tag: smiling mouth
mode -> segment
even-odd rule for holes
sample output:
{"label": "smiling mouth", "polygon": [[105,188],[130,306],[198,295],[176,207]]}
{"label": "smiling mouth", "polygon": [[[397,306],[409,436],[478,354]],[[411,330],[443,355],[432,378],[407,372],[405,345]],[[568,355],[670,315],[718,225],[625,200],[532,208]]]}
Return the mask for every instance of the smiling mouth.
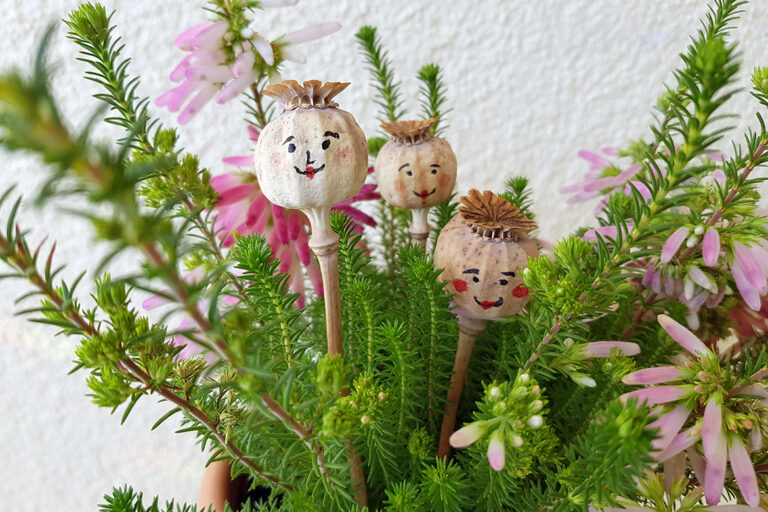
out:
{"label": "smiling mouth", "polygon": [[420,199],[425,199],[436,192],[436,188],[429,192],[427,190],[423,190],[420,192],[413,191],[415,192],[413,192],[415,196],[422,198]]}
{"label": "smiling mouth", "polygon": [[475,302],[479,305],[484,309],[489,309],[493,307],[500,307],[503,303],[503,297],[498,297],[500,298],[496,301],[479,301],[476,296],[474,298]]}
{"label": "smiling mouth", "polygon": [[325,164],[324,164],[317,168],[311,166],[307,166],[303,172],[300,168],[294,166],[294,168],[296,173],[307,177],[312,180],[318,172],[324,170]]}

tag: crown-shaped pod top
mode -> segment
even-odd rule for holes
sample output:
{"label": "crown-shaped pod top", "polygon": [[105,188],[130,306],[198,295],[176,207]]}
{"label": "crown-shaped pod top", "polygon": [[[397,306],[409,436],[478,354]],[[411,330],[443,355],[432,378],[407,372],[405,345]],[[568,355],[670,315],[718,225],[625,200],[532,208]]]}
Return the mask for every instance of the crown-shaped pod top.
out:
{"label": "crown-shaped pod top", "polygon": [[413,120],[382,123],[381,127],[392,137],[381,149],[374,164],[375,173],[380,193],[390,203],[398,207],[410,209],[427,208],[448,200],[455,184],[457,169],[456,157],[447,141],[433,135],[430,130],[439,118],[433,118],[426,120]]}
{"label": "crown-shaped pod top", "polygon": [[256,172],[261,189],[270,201],[280,206],[301,209],[324,207],[351,198],[361,190],[367,173],[368,155],[365,135],[351,114],[339,108],[334,99],[350,83],[310,81],[300,84],[292,79],[281,83],[270,85],[261,92],[283,104],[284,110],[272,121],[266,125],[259,135],[254,156]]}
{"label": "crown-shaped pod top", "polygon": [[536,257],[538,253],[536,242],[527,236],[527,231],[538,228],[536,224],[506,200],[489,191],[481,192],[473,188],[467,195],[462,197],[459,212],[441,231],[436,244],[434,258],[437,267],[444,269],[441,279],[449,281],[446,288],[449,293],[454,293],[453,301],[465,312],[475,318],[492,319],[519,313],[529,300],[528,289],[524,286],[521,271],[527,263],[529,257]]}

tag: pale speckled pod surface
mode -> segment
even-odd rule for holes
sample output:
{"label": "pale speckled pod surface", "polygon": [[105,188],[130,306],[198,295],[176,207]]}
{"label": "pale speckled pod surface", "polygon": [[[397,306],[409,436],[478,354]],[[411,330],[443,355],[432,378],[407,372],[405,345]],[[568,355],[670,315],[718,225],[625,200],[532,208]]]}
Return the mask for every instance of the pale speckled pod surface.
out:
{"label": "pale speckled pod surface", "polygon": [[361,190],[367,174],[368,158],[366,138],[352,114],[337,108],[313,108],[287,109],[265,127],[259,137],[254,156],[256,172],[261,189],[270,201],[286,208],[310,208],[330,205],[351,198]]}
{"label": "pale speckled pod surface", "polygon": [[519,271],[526,266],[529,257],[537,257],[537,245],[534,240],[524,237],[517,241],[505,240],[494,240],[478,237],[458,214],[441,231],[435,247],[434,259],[436,267],[444,269],[439,279],[450,282],[445,286],[448,292],[454,294],[453,300],[457,306],[467,313],[477,318],[490,320],[519,313],[530,299]]}
{"label": "pale speckled pod surface", "polygon": [[[455,185],[457,172],[457,161],[449,143],[442,138],[433,137],[423,142],[415,144],[401,144],[393,140],[388,141],[381,149],[374,164],[375,175],[379,190],[383,198],[395,206],[408,209],[423,208],[434,206],[448,199]],[[435,163],[438,167],[433,167]]]}

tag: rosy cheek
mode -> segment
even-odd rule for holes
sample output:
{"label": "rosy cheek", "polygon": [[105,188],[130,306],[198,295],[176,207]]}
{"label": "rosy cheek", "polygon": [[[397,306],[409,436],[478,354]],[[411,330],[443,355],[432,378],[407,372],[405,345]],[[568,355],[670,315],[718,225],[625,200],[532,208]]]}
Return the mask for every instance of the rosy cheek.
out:
{"label": "rosy cheek", "polygon": [[270,164],[279,171],[282,168],[286,161],[284,154],[276,152],[270,155]]}
{"label": "rosy cheek", "polygon": [[406,187],[405,183],[401,180],[397,179],[394,184],[396,191],[400,193],[404,193],[406,191]]}
{"label": "rosy cheek", "polygon": [[442,174],[439,179],[438,182],[439,186],[444,187],[445,187],[449,184],[451,180],[450,176],[446,174]]}
{"label": "rosy cheek", "polygon": [[464,280],[460,279],[453,279],[452,283],[454,287],[457,292],[463,292],[467,290],[467,284]]}
{"label": "rosy cheek", "polygon": [[529,289],[523,284],[519,284],[512,292],[513,296],[517,298],[522,298],[528,296],[529,292]]}
{"label": "rosy cheek", "polygon": [[336,152],[333,157],[334,164],[341,164],[349,160],[351,152],[351,147],[347,146],[337,151]]}

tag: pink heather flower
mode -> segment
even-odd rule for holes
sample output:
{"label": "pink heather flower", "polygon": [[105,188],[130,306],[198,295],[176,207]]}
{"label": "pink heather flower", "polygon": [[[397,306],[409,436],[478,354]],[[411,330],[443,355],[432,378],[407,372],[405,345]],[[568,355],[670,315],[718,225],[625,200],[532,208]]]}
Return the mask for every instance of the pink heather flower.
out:
{"label": "pink heather flower", "polygon": [[[665,412],[645,427],[659,429],[659,436],[651,443],[657,451],[651,455],[659,462],[664,462],[670,471],[678,471],[686,452],[699,479],[703,483],[706,500],[709,505],[716,505],[720,500],[725,479],[728,459],[737,483],[746,502],[753,507],[758,505],[760,500],[754,468],[746,447],[737,433],[724,426],[722,396],[752,397],[758,403],[768,403],[768,392],[763,386],[754,384],[723,391],[708,398],[700,421],[696,421],[693,426],[681,432],[691,413],[698,409],[697,402],[690,399],[691,387],[687,382],[678,386],[667,385],[650,387],[630,392],[620,397],[624,403],[633,396],[649,405],[667,404]],[[623,382],[630,384],[654,384],[683,380],[692,376],[690,355],[688,360],[677,360],[685,367],[663,367],[644,369],[625,376]],[[700,361],[715,355],[692,332],[665,315],[658,315],[659,324],[691,355]],[[752,449],[758,450],[762,448],[762,435],[754,428],[749,442]],[[699,455],[694,446],[700,440],[704,458]]]}
{"label": "pink heather flower", "polygon": [[[643,169],[641,164],[632,164],[624,170],[620,170],[610,161],[600,154],[590,151],[583,150],[578,153],[579,157],[589,162],[590,166],[584,177],[584,181],[563,187],[560,191],[565,194],[575,194],[566,201],[570,203],[582,202],[603,195],[595,213],[602,210],[610,196],[617,192],[622,191],[626,194],[631,195],[629,181]],[[650,197],[650,190],[641,182],[636,180],[632,182],[644,197]],[[618,156],[618,148],[602,148],[601,153],[607,156]]]}
{"label": "pink heather flower", "polygon": [[676,254],[688,235],[689,231],[688,227],[680,227],[670,235],[663,246],[660,259],[661,263],[668,263]]}
{"label": "pink heather flower", "polygon": [[[722,494],[727,460],[730,459],[732,472],[746,502],[751,506],[758,506],[760,499],[754,467],[746,448],[739,438],[734,435],[728,440],[723,429],[722,409],[715,398],[710,398],[706,406],[702,423],[701,438],[705,459],[701,459],[705,465],[703,481],[707,503],[713,505],[719,503]],[[693,443],[689,441],[695,436],[690,435],[685,443],[679,442],[676,438],[662,456],[670,456],[673,449],[671,445],[675,445],[673,450],[689,448]],[[768,394],[761,386],[748,386],[742,390],[742,394],[753,395],[760,397]],[[696,452],[689,449],[689,455]],[[761,440],[758,450],[763,446]],[[702,472],[700,467],[696,473]],[[759,428],[752,431],[759,432]]]}
{"label": "pink heather flower", "polygon": [[722,409],[715,398],[710,398],[705,407],[702,425],[702,445],[704,453],[707,458],[713,458],[719,440],[723,436],[722,427]]}
{"label": "pink heather flower", "polygon": [[688,392],[687,390],[674,386],[658,386],[650,388],[645,388],[633,391],[620,396],[622,403],[626,404],[629,399],[636,398],[639,404],[645,403],[649,406],[663,404],[676,401]]}
{"label": "pink heather flower", "polygon": [[301,294],[297,302],[298,307],[304,307],[304,279],[301,266],[305,267],[313,287],[318,294],[322,296],[322,284],[319,268],[309,249],[305,215],[296,210],[286,210],[269,202],[250,175],[240,174],[224,174],[211,178],[211,185],[219,194],[219,199],[214,209],[217,214],[214,223],[215,230],[222,241],[222,246],[228,247],[234,244],[236,233],[243,236],[258,233],[266,237],[274,256],[280,260],[279,272],[290,273],[288,285],[293,292]]}
{"label": "pink heather flower", "polygon": [[732,472],[746,503],[752,506],[757,506],[760,501],[760,497],[755,470],[747,450],[738,438],[734,436],[731,440],[728,449]]}
{"label": "pink heather flower", "polygon": [[668,316],[662,314],[657,317],[659,323],[676,342],[683,348],[692,354],[700,357],[704,357],[712,352],[693,333],[677,322]]}
{"label": "pink heather flower", "polygon": [[681,429],[689,417],[689,413],[685,404],[680,404],[669,412],[663,414],[656,420],[648,424],[646,428],[659,429],[658,437],[652,443],[653,448],[657,450],[665,450],[679,433]]}
{"label": "pink heather flower", "polygon": [[227,22],[221,21],[203,23],[185,31],[174,40],[174,44],[182,50],[189,53],[170,74],[171,81],[182,83],[158,97],[155,102],[159,106],[164,106],[173,112],[177,112],[186,104],[178,118],[179,124],[185,124],[213,98],[225,83],[236,75],[225,62],[226,58],[223,48],[223,38],[228,29]]}
{"label": "pink heather flower", "polygon": [[297,45],[316,40],[331,34],[337,31],[341,28],[341,24],[334,22],[326,22],[311,25],[299,30],[284,35],[279,41],[283,44],[280,49],[280,54],[284,59],[299,63],[306,63],[306,57],[293,47]]}
{"label": "pink heather flower", "polygon": [[768,281],[766,281],[766,271],[768,271],[768,252],[759,244],[748,246],[739,242],[735,242],[732,247],[733,261],[730,268],[736,285],[742,297],[749,307],[756,311],[761,308],[761,296],[768,292]]}
{"label": "pink heather flower", "polygon": [[502,429],[497,429],[492,434],[489,443],[487,454],[488,459],[491,466],[495,471],[501,471],[505,465],[505,451],[504,438]]}
{"label": "pink heather flower", "polygon": [[713,266],[717,264],[720,252],[720,239],[718,230],[714,227],[710,227],[706,232],[703,239],[702,252],[703,259],[707,266]]}
{"label": "pink heather flower", "polygon": [[632,385],[634,384],[643,385],[664,383],[681,379],[686,373],[674,366],[661,366],[650,368],[642,369],[626,375],[621,380],[626,384]]}
{"label": "pink heather flower", "polygon": [[590,342],[583,348],[583,355],[587,358],[605,358],[610,357],[612,350],[617,350],[620,355],[627,356],[631,356],[638,355],[641,351],[638,344],[631,342],[607,341]]}
{"label": "pink heather flower", "polygon": [[487,430],[487,423],[483,421],[476,421],[465,426],[452,434],[449,440],[450,445],[455,448],[463,448],[472,444],[485,434]]}

